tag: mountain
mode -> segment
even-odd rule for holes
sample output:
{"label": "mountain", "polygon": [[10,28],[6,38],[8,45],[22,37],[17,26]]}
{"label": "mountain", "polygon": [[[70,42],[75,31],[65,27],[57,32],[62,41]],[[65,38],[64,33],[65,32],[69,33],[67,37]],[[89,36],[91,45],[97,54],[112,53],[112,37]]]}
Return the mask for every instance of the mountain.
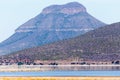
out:
{"label": "mountain", "polygon": [[115,23],[110,25],[104,26],[106,27],[101,27],[97,29],[93,30],[82,35],[71,39],[60,41],[50,44],[49,44],[42,46],[34,48],[24,50],[20,51],[17,52],[9,55],[9,56],[16,57],[22,56],[26,56],[33,59],[34,60],[67,60],[77,58],[81,58],[86,60],[101,61],[109,61],[120,60],[120,21],[119,23]]}
{"label": "mountain", "polygon": [[34,47],[39,46],[46,44],[52,43],[53,42],[67,39],[72,38],[85,33],[89,31],[105,25],[104,23],[96,19],[89,14],[84,6],[76,2],[72,2],[62,5],[53,5],[45,8],[40,14],[26,22],[16,29],[14,34],[10,37],[4,41],[0,44],[0,55],[4,55],[10,53],[21,50]]}

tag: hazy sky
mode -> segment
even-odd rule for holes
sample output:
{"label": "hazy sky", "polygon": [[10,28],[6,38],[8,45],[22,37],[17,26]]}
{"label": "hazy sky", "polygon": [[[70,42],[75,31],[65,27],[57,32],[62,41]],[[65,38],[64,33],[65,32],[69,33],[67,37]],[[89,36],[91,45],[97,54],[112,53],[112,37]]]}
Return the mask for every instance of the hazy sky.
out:
{"label": "hazy sky", "polygon": [[88,12],[93,16],[102,21],[109,24],[111,23],[118,22],[120,21],[120,0],[0,0],[0,42],[6,39],[15,32],[13,31],[22,24],[24,23],[33,17],[34,17],[39,14],[42,10],[44,8],[47,6],[54,4],[64,4],[70,2],[76,1],[81,3],[82,4],[86,7]]}

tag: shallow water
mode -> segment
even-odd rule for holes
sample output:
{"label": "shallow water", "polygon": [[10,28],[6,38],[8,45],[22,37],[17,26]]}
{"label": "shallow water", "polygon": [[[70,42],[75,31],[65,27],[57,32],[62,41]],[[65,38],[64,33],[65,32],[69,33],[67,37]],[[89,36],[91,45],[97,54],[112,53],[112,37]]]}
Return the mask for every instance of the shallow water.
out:
{"label": "shallow water", "polygon": [[42,72],[0,72],[0,76],[3,76],[1,77],[6,76],[120,76],[120,71],[46,71]]}

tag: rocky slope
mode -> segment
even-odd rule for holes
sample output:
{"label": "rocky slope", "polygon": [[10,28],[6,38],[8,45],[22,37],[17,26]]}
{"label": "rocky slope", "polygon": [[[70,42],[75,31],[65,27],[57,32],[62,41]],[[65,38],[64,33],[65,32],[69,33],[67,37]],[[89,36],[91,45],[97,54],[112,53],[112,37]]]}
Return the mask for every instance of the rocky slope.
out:
{"label": "rocky slope", "polygon": [[89,14],[84,6],[76,2],[72,2],[67,4],[61,5],[53,5],[48,7],[44,9],[43,10],[40,14],[33,18],[28,21],[16,29],[14,34],[10,37],[4,41],[0,44],[0,55],[2,55],[17,51],[21,50],[38,46],[50,43],[57,41],[66,39],[75,37],[79,35],[83,34],[89,31],[105,25],[105,24],[98,20],[93,17]]}
{"label": "rocky slope", "polygon": [[33,59],[34,60],[65,60],[70,59],[81,58],[86,60],[103,61],[111,61],[120,60],[120,23],[117,23],[96,29],[92,31],[88,32],[85,34],[72,39],[66,40],[61,41],[53,43],[54,44],[48,44],[41,47],[39,47],[28,49],[11,54],[10,56],[15,57],[24,56],[28,56],[28,57]]}

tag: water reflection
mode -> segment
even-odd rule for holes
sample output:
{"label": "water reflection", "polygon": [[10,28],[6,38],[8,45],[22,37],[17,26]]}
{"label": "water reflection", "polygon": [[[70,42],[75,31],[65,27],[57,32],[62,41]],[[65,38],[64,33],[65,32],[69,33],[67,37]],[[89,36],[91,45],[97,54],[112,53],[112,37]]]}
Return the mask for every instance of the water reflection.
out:
{"label": "water reflection", "polygon": [[[57,66],[34,66],[33,68],[37,67],[38,68],[40,69],[38,70],[47,71],[100,71],[98,70],[105,71],[111,71],[112,70],[113,71],[120,70],[120,66],[59,66],[55,65]],[[29,66],[28,68],[30,68]]]}

